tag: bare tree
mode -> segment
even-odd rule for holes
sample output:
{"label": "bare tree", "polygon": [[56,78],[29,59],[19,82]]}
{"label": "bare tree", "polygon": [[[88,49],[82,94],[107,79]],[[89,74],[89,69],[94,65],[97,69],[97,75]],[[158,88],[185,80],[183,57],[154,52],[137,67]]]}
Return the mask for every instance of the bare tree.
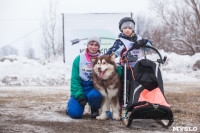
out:
{"label": "bare tree", "polygon": [[141,15],[137,15],[134,20],[135,20],[136,24],[135,31],[136,33],[144,38],[151,40],[152,38],[151,33],[152,35],[152,27],[153,29],[152,25],[152,21],[150,21],[150,19],[145,17]]}
{"label": "bare tree", "polygon": [[[165,3],[168,1],[158,1],[154,2],[156,10],[158,14],[162,19],[163,21],[164,27],[167,26],[169,33],[165,35],[169,36],[170,34],[170,40],[173,45],[172,49],[175,49],[180,52],[185,52],[188,54],[195,54],[196,52],[200,52],[200,1],[198,0],[185,0],[182,2],[178,2],[174,0],[174,3],[170,6],[169,6],[169,3]],[[166,8],[169,7],[171,7],[170,8]]]}
{"label": "bare tree", "polygon": [[28,49],[28,58],[31,59],[35,59],[36,58],[35,55],[35,50],[33,48],[29,48],[31,49]]}
{"label": "bare tree", "polygon": [[144,36],[144,32],[145,34],[146,32],[145,33],[146,25],[145,17],[140,15],[137,15],[134,19],[136,24],[135,31],[138,35]]}
{"label": "bare tree", "polygon": [[32,38],[27,38],[25,44],[26,44],[25,47],[25,54],[27,58],[31,59],[35,59],[36,57],[35,49],[32,47],[32,40],[29,40]]}
{"label": "bare tree", "polygon": [[57,11],[58,4],[56,0],[56,2],[50,1],[48,7],[48,11],[45,13],[44,14],[42,25],[42,31],[43,29],[42,38],[42,47],[44,51],[45,55],[46,58],[48,59],[52,57],[55,57],[60,54],[60,52],[62,48],[61,27],[61,14],[59,15]]}
{"label": "bare tree", "polygon": [[153,22],[152,18],[148,18],[140,15],[135,17],[136,25],[136,33],[146,39],[150,40],[153,44],[153,46],[157,48],[164,49],[167,51],[171,51],[169,46],[170,45],[169,40],[169,36],[168,36],[165,34],[169,31],[168,30],[166,26],[165,27],[157,24]]}

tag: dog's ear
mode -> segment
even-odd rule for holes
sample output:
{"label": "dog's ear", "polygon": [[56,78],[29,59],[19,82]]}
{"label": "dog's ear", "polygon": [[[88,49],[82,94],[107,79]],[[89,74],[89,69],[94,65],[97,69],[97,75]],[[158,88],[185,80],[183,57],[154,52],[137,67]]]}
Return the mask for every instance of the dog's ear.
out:
{"label": "dog's ear", "polygon": [[115,62],[115,53],[113,51],[111,55],[110,54],[110,59]]}
{"label": "dog's ear", "polygon": [[97,58],[93,57],[91,59],[92,64],[94,64],[94,62],[95,62]]}

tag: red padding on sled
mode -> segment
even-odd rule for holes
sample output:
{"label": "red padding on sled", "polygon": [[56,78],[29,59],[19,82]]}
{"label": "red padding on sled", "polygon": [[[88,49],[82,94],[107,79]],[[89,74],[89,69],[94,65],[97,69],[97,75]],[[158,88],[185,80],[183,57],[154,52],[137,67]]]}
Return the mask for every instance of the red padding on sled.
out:
{"label": "red padding on sled", "polygon": [[166,101],[160,89],[158,88],[155,89],[151,91],[150,91],[146,89],[144,89],[141,93],[139,98],[139,102],[142,101],[146,101],[154,104],[158,104],[163,105],[169,107],[170,107],[168,103]]}

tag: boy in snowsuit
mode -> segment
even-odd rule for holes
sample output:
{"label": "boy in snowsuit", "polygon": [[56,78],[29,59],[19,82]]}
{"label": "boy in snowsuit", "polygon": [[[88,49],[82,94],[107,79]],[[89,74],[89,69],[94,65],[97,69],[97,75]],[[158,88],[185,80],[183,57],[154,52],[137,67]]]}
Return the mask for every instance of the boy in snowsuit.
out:
{"label": "boy in snowsuit", "polygon": [[[113,51],[115,53],[116,57],[120,56],[121,60],[126,53],[126,51],[127,51],[134,46],[135,49],[131,52],[131,54],[132,56],[137,58],[137,60],[140,60],[142,57],[142,53],[143,49],[140,47],[143,47],[145,45],[152,46],[152,44],[149,40],[145,39],[138,35],[134,32],[135,27],[135,23],[133,19],[129,17],[125,17],[121,19],[119,23],[119,29],[121,32],[118,36],[118,38],[114,43],[112,47],[110,48],[106,54],[106,55],[110,55]],[[133,81],[132,73],[130,69],[127,69],[127,80],[131,81],[132,79]],[[121,79],[123,85],[124,74],[123,70],[125,69],[123,68],[124,64],[123,61],[121,64],[122,68],[122,74],[123,72]],[[132,61],[134,62],[129,62],[129,65],[133,68],[135,65],[137,61]],[[123,90],[122,90],[120,98],[120,104],[122,103],[123,99]],[[150,49],[146,48],[145,47],[145,51],[147,51]]]}

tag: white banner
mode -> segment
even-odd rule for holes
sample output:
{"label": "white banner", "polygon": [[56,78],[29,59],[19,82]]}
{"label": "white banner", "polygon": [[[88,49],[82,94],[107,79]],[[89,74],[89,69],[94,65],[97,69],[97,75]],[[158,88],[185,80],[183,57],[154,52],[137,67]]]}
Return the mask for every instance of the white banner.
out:
{"label": "white banner", "polygon": [[87,38],[93,36],[97,36],[101,38],[101,45],[100,49],[102,54],[106,53],[108,49],[112,46],[119,33],[120,33],[119,28],[119,22],[121,18],[126,17],[130,17],[132,13],[92,13],[90,14],[64,14],[64,34],[65,54],[65,62],[69,64],[72,64],[75,57],[79,55],[87,46],[86,47]]}

